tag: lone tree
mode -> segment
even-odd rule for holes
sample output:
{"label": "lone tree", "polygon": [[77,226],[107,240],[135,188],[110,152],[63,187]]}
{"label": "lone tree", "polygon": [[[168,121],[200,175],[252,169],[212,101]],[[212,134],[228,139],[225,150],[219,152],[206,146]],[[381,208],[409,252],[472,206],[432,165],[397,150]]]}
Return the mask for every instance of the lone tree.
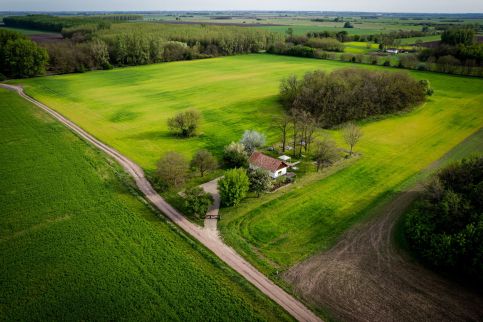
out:
{"label": "lone tree", "polygon": [[283,116],[279,116],[273,117],[273,127],[277,128],[279,131],[282,144],[282,152],[285,152],[287,143],[287,137],[291,122],[291,117],[288,115],[284,114]]}
{"label": "lone tree", "polygon": [[232,142],[232,143],[225,147],[224,152],[223,158],[226,166],[230,168],[235,168],[246,167],[248,163],[248,155],[243,144],[239,143]]}
{"label": "lone tree", "polygon": [[201,116],[200,112],[196,110],[190,110],[176,114],[173,118],[168,118],[168,126],[170,130],[174,132],[178,135],[184,137],[189,137],[195,134],[198,127]]}
{"label": "lone tree", "polygon": [[343,132],[343,136],[345,141],[350,147],[350,155],[352,156],[353,152],[353,148],[359,141],[362,136],[362,132],[360,128],[353,123],[351,122],[344,127]]}
{"label": "lone tree", "polygon": [[256,131],[252,130],[246,130],[244,133],[242,138],[240,142],[241,143],[245,146],[246,151],[250,154],[254,152],[256,148],[260,147],[264,145],[266,140],[265,135]]}
{"label": "lone tree", "polygon": [[317,165],[317,173],[321,168],[331,164],[336,161],[339,157],[339,153],[338,153],[336,145],[334,141],[326,137],[322,141],[316,142],[315,160]]}
{"label": "lone tree", "polygon": [[200,173],[201,177],[203,177],[206,171],[211,171],[217,168],[217,161],[213,155],[208,151],[204,149],[201,150],[197,151],[192,160],[191,161],[191,167],[197,169]]}
{"label": "lone tree", "polygon": [[209,208],[213,202],[213,199],[211,195],[205,192],[202,188],[198,187],[193,187],[185,191],[185,206],[188,213],[189,214],[200,218],[205,216]]}
{"label": "lone tree", "polygon": [[160,159],[157,164],[157,169],[156,173],[159,179],[166,183],[169,187],[178,187],[184,183],[187,175],[188,170],[188,166],[187,162],[182,155],[175,152],[168,152],[165,156]]}
{"label": "lone tree", "polygon": [[252,169],[251,168],[248,172],[249,184],[249,191],[257,193],[257,197],[259,197],[261,193],[268,192],[272,187],[272,181],[270,177],[268,172],[262,169],[259,168],[254,170]]}
{"label": "lone tree", "polygon": [[227,171],[226,170],[224,177],[218,181],[218,188],[220,195],[222,205],[227,207],[234,206],[238,205],[241,201],[246,195],[249,189],[249,180],[245,169],[232,169]]}

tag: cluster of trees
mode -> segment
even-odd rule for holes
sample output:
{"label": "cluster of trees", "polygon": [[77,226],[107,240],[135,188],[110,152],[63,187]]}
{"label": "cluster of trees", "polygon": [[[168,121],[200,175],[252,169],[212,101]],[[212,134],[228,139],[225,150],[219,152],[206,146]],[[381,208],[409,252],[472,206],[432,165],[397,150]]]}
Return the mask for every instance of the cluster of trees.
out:
{"label": "cluster of trees", "polygon": [[[286,114],[274,117],[272,123],[272,127],[278,130],[280,140],[283,154],[290,148],[294,157],[301,157],[303,153],[313,153],[317,166],[317,172],[320,168],[331,164],[339,158],[340,154],[335,142],[327,137],[325,137],[321,140],[316,139],[315,134],[316,129],[321,125],[319,118],[307,111],[294,108]],[[352,156],[354,147],[359,141],[362,136],[362,131],[354,123],[350,122],[343,127],[343,137],[349,148],[349,156]],[[315,150],[311,152],[311,147],[315,144]]]}
{"label": "cluster of trees", "polygon": [[[397,73],[348,68],[350,69],[342,69],[329,73],[322,71],[309,72],[300,80],[294,75],[282,80],[280,88],[280,98],[282,103],[288,111],[296,110],[309,113],[309,118],[317,120],[316,124],[326,128],[353,120],[363,119],[371,116],[398,112],[422,103],[427,95],[431,93],[429,82],[416,80],[405,73]],[[303,125],[308,123],[304,120]]]}
{"label": "cluster of trees", "polygon": [[481,67],[483,63],[483,44],[476,41],[475,30],[466,26],[446,30],[443,32],[440,45],[433,48],[426,48],[421,51],[419,55],[419,59],[430,64],[436,64],[442,72],[454,73],[463,68],[470,71],[476,67]]}
{"label": "cluster of trees", "polygon": [[[181,154],[174,152],[169,152],[160,159],[157,164],[156,177],[163,188],[178,188],[184,184],[189,175],[191,170],[198,173],[202,177],[208,172],[212,171],[218,168],[218,163],[215,157],[208,151],[203,149],[196,152],[189,164]],[[201,218],[205,215],[213,200],[212,196],[199,187],[187,188],[185,192],[185,211],[190,215]]]}
{"label": "cluster of trees", "polygon": [[427,263],[440,270],[457,274],[461,277],[469,278],[473,282],[483,286],[483,156],[466,159],[450,165],[435,175],[427,186],[421,198],[416,202],[415,206],[405,219],[405,233],[410,247]]}
{"label": "cluster of trees", "polygon": [[140,65],[154,63],[196,59],[235,54],[256,52],[266,48],[276,41],[283,39],[283,35],[259,29],[227,26],[197,25],[179,25],[156,23],[143,23],[129,24],[119,23],[105,24],[111,20],[102,20],[95,23],[77,24],[63,27],[62,33],[65,38],[61,41],[49,42],[43,45],[47,50],[51,59],[49,68],[52,72],[59,73],[80,72],[93,69],[107,69],[117,66]]}
{"label": "cluster of trees", "polygon": [[338,60],[347,62],[368,64],[417,70],[424,71],[430,71],[462,75],[483,76],[483,44],[476,44],[469,46],[450,46],[442,45],[435,48],[424,49],[418,54],[405,54],[392,58],[380,53],[360,54],[342,53],[326,51],[302,45],[294,45],[290,43],[281,43],[280,42],[271,46],[268,50],[269,53],[275,54],[319,59]]}
{"label": "cluster of trees", "polygon": [[[219,56],[258,52],[269,47],[272,43],[284,39],[283,35],[259,29],[234,26],[200,25],[186,25],[155,23],[139,23],[134,26],[130,24],[115,24],[108,30],[103,30],[98,33],[99,37],[105,41],[109,45],[113,60],[118,61],[122,61],[122,56],[119,52],[119,48],[123,48],[132,47],[128,52],[137,52],[141,55],[149,56],[149,52],[160,44],[173,43],[183,44],[184,49],[178,46],[177,50],[182,52],[186,57],[184,59],[194,58]],[[129,44],[135,39],[135,43]]]}
{"label": "cluster of trees", "polygon": [[465,45],[467,46],[475,44],[475,31],[472,27],[462,26],[464,27],[448,29],[443,32],[441,36],[441,43],[453,46],[460,45]]}
{"label": "cluster of trees", "polygon": [[268,172],[262,169],[253,169],[235,168],[226,171],[223,178],[218,181],[218,189],[220,194],[221,204],[226,207],[230,207],[239,205],[241,201],[245,198],[248,192],[254,192],[259,198],[262,192],[263,193],[270,191],[274,185]]}
{"label": "cluster of trees", "polygon": [[110,62],[108,48],[104,42],[98,39],[87,42],[77,42],[69,40],[65,40],[56,42],[49,42],[42,44],[42,47],[46,49],[50,58],[48,66],[50,71],[58,74],[78,72],[82,72],[90,70],[109,69],[113,68]]}
{"label": "cluster of trees", "polygon": [[43,74],[48,60],[48,55],[45,49],[38,46],[38,45],[19,33],[6,30],[0,30],[0,78],[10,77],[11,78],[16,78],[29,77]]}
{"label": "cluster of trees", "polygon": [[209,151],[203,149],[196,152],[190,163],[180,154],[175,152],[169,152],[160,159],[157,164],[156,174],[158,179],[160,179],[165,188],[174,188],[182,186],[188,177],[190,168],[201,175],[199,176],[204,176],[207,172],[212,171],[218,168],[218,163],[216,159]]}
{"label": "cluster of trees", "polygon": [[40,15],[11,16],[3,18],[3,21],[6,26],[11,27],[33,29],[56,32],[61,32],[65,28],[81,25],[92,24],[103,24],[111,22],[117,22],[137,20],[143,20],[143,15],[127,14],[120,14],[118,15],[86,16],[62,16]]}
{"label": "cluster of trees", "polygon": [[279,46],[284,45],[288,47],[299,46],[303,46],[312,48],[319,49],[326,51],[343,52],[345,47],[340,41],[334,38],[321,38],[301,36],[289,36],[284,42],[280,42],[277,44],[273,44]]}

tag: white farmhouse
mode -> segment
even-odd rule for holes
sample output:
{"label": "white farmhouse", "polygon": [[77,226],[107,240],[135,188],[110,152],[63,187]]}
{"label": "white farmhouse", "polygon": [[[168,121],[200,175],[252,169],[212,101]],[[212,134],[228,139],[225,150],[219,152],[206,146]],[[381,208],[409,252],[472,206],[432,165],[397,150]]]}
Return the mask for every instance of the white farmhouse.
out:
{"label": "white farmhouse", "polygon": [[249,165],[251,169],[256,169],[260,168],[266,170],[273,179],[277,178],[286,174],[288,169],[289,165],[283,161],[270,157],[259,152],[254,152],[250,157],[249,161]]}

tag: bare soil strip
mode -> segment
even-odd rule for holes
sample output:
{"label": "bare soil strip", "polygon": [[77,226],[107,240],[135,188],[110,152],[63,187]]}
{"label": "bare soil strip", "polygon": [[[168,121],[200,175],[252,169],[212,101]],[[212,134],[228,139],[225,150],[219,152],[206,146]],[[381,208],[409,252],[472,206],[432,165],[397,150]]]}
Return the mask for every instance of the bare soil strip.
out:
{"label": "bare soil strip", "polygon": [[162,198],[152,187],[145,177],[142,169],[135,163],[111,147],[103,143],[92,136],[74,123],[50,108],[25,94],[22,87],[4,84],[0,84],[0,87],[15,91],[22,97],[43,110],[81,137],[117,161],[130,175],[135,181],[140,191],[144,194],[145,198],[159,210],[169,219],[186,232],[201,243],[215,254],[229,266],[240,274],[261,291],[282,307],[295,318],[300,321],[321,321],[321,319],[308,309],[304,305],[271,281],[228,246],[216,235],[208,233],[204,230],[189,221]]}
{"label": "bare soil strip", "polygon": [[483,321],[483,298],[452,281],[446,279],[425,268],[413,260],[394,244],[393,235],[395,223],[415,199],[422,188],[418,185],[407,191],[401,193],[391,202],[379,209],[372,220],[348,231],[334,247],[327,252],[316,255],[290,269],[284,276],[287,281],[294,286],[295,292],[315,306],[327,308],[336,319],[347,321]]}

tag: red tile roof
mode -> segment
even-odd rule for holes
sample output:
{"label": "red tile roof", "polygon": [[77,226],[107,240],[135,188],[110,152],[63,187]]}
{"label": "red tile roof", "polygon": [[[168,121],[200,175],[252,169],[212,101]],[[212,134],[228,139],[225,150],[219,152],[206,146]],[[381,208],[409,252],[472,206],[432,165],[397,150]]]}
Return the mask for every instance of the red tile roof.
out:
{"label": "red tile roof", "polygon": [[278,159],[273,158],[263,154],[259,152],[255,152],[250,156],[249,161],[250,165],[261,168],[267,170],[271,172],[275,172],[288,166],[286,163]]}

